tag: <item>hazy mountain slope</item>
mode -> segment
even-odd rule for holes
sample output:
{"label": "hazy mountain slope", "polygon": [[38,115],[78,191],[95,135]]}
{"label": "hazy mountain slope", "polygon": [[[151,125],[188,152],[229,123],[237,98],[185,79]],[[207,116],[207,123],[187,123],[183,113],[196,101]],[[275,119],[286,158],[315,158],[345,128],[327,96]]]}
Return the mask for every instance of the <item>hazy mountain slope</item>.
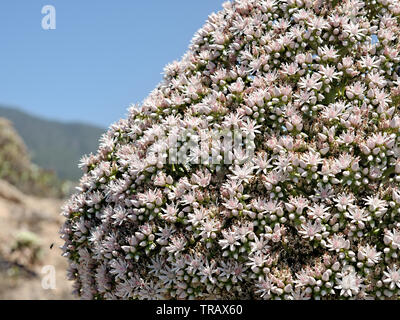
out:
{"label": "hazy mountain slope", "polygon": [[2,179],[26,193],[39,196],[55,197],[59,197],[63,196],[63,184],[56,176],[53,171],[45,170],[36,165],[31,162],[29,154],[25,145],[21,138],[11,124],[9,120],[0,117],[0,179]]}
{"label": "hazy mountain slope", "polygon": [[31,155],[33,162],[44,168],[54,170],[61,179],[77,180],[82,175],[77,165],[82,155],[96,151],[98,143],[98,140],[105,129],[90,125],[77,123],[65,123],[43,119],[12,108],[0,107],[0,116],[9,119],[13,124],[17,131],[24,141]]}

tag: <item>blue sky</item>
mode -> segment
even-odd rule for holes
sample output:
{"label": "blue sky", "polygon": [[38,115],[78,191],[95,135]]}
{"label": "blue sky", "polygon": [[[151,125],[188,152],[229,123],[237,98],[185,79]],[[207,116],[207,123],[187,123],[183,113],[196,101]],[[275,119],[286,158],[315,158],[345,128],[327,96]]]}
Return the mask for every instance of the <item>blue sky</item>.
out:
{"label": "blue sky", "polygon": [[[112,1],[100,0],[96,1],[60,0],[0,0],[0,105],[16,107],[43,117],[65,121],[77,121],[97,124],[105,127],[124,116],[130,103],[140,103],[161,80],[163,68],[166,64],[181,57],[187,49],[193,35],[204,23],[211,12],[220,11],[223,0],[118,0]],[[56,10],[56,30],[43,30],[41,26],[43,15],[40,11],[44,5],[53,5]]]}

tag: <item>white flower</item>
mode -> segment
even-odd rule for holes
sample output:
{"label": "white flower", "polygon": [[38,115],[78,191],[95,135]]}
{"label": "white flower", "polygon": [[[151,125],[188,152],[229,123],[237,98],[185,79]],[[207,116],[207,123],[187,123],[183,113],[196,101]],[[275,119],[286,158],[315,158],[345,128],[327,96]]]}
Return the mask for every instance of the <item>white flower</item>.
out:
{"label": "white flower", "polygon": [[207,187],[209,184],[211,180],[211,173],[207,170],[206,170],[202,172],[200,171],[195,174],[192,175],[192,181],[196,184],[202,187]]}
{"label": "white flower", "polygon": [[240,203],[238,199],[234,197],[229,198],[231,199],[226,200],[223,204],[227,209],[231,210],[235,210],[239,208],[241,204]]}
{"label": "white flower", "polygon": [[294,281],[296,288],[298,288],[302,289],[302,287],[305,287],[312,283],[312,277],[308,274],[306,270],[303,269],[296,273],[296,280],[294,280]]}
{"label": "white flower", "polygon": [[259,237],[255,236],[254,237],[254,241],[250,242],[251,252],[255,252],[258,251],[263,253],[267,253],[269,251],[270,247],[267,243],[268,243],[268,238],[263,234],[262,233]]}
{"label": "white flower", "polygon": [[369,206],[369,210],[379,216],[383,215],[387,210],[387,201],[381,199],[377,196],[370,196],[364,199],[366,205]]}
{"label": "white flower", "polygon": [[375,68],[379,68],[380,63],[380,59],[379,59],[376,57],[372,57],[369,55],[366,56],[361,58],[359,63],[362,68],[370,69]]}
{"label": "white flower", "polygon": [[326,121],[338,120],[341,118],[340,117],[344,116],[349,106],[343,102],[335,102],[335,103],[324,106],[321,113],[322,118],[328,120]]}
{"label": "white flower", "polygon": [[[296,197],[293,197],[289,198],[289,204],[294,206],[296,209],[296,213],[298,214],[302,214],[303,210],[309,206],[309,201],[307,198],[300,196]],[[293,209],[289,208],[288,204],[286,202],[286,210],[287,208],[289,212],[293,211]]]}
{"label": "white flower", "polygon": [[307,291],[300,289],[302,288],[296,288],[296,289],[291,291],[291,297],[290,299],[298,301],[299,300],[310,300],[311,298],[311,294],[306,292]]}
{"label": "white flower", "polygon": [[302,156],[301,158],[302,162],[303,160],[306,166],[307,165],[315,167],[322,163],[321,155],[317,152],[313,151],[310,151]]}
{"label": "white flower", "polygon": [[151,264],[149,267],[150,271],[149,272],[150,274],[154,274],[157,276],[159,276],[161,274],[161,270],[163,270],[166,262],[165,259],[159,256],[154,257],[156,258],[151,259]]}
{"label": "white flower", "polygon": [[383,281],[384,283],[389,285],[389,289],[393,291],[396,287],[400,289],[400,268],[399,270],[396,264],[395,264],[390,268],[391,267],[387,266],[387,271],[384,271],[384,277]]}
{"label": "white flower", "polygon": [[347,250],[350,248],[350,241],[343,236],[344,235],[338,235],[336,234],[329,238],[328,241],[327,247],[328,247],[330,251],[334,251],[339,252],[344,249]]}
{"label": "white flower", "polygon": [[226,264],[223,260],[221,263],[221,267],[218,268],[220,272],[220,273],[219,277],[226,281],[230,279],[233,283],[237,283],[238,281],[242,281],[246,276],[246,267],[242,264],[234,260],[231,259],[226,262]]}
{"label": "white flower", "polygon": [[268,276],[265,276],[265,278],[263,277],[258,280],[255,286],[257,290],[254,292],[257,294],[262,298],[266,300],[271,298],[272,291],[276,288],[274,284],[273,284]]}
{"label": "white flower", "polygon": [[167,225],[163,227],[159,227],[159,232],[154,235],[158,236],[158,238],[156,240],[157,243],[161,245],[167,245],[169,240],[176,231],[176,230],[175,226],[169,226]]}
{"label": "white flower", "polygon": [[170,222],[175,223],[177,218],[178,212],[178,208],[176,205],[172,204],[168,204],[165,208],[162,208],[162,211],[165,213],[160,216],[168,222]]}
{"label": "white flower", "polygon": [[307,213],[310,218],[315,219],[327,220],[331,215],[329,212],[330,208],[326,206],[323,204],[316,204],[312,206]]}
{"label": "white flower", "polygon": [[344,33],[345,33],[351,37],[353,37],[357,40],[361,40],[365,35],[364,33],[368,32],[367,31],[366,29],[362,28],[359,27],[361,26],[357,23],[350,22],[344,25]]}
{"label": "white flower", "polygon": [[368,220],[369,214],[364,208],[361,208],[357,206],[354,205],[349,207],[347,212],[345,212],[345,216],[350,219],[352,223],[357,223],[359,224]]}
{"label": "white flower", "polygon": [[334,66],[326,65],[320,65],[319,70],[319,72],[322,76],[322,78],[326,84],[333,82],[334,80],[338,80],[342,73],[340,72],[336,72],[336,70]]}
{"label": "white flower", "polygon": [[[285,173],[288,172],[292,164],[290,157],[286,154],[280,154],[274,163],[275,169],[276,170],[279,172]],[[273,172],[269,173],[272,174],[272,173]]]}
{"label": "white flower", "polygon": [[371,247],[368,243],[366,246],[362,246],[359,248],[358,255],[359,260],[367,260],[367,265],[371,267],[372,266],[380,261],[382,252],[377,251],[376,246]]}
{"label": "white flower", "polygon": [[393,231],[386,230],[385,233],[384,240],[385,244],[391,244],[392,248],[395,249],[400,249],[400,231],[395,229],[391,230]]}
{"label": "white flower", "polygon": [[336,206],[340,211],[344,211],[345,210],[352,205],[355,199],[353,195],[351,194],[347,194],[343,193],[332,199],[336,202],[337,202]]}
{"label": "white flower", "polygon": [[263,266],[267,263],[269,256],[260,251],[256,251],[251,254],[248,259],[250,261],[245,264],[248,265],[252,270],[252,271],[256,273],[260,271],[260,268],[265,267]]}
{"label": "white flower", "polygon": [[222,249],[225,249],[229,247],[230,252],[235,250],[235,246],[239,246],[240,244],[238,240],[240,240],[239,239],[238,235],[234,232],[230,230],[225,231],[224,229],[222,232],[222,234],[224,238],[218,241]]}
{"label": "white flower", "polygon": [[242,92],[244,88],[244,83],[242,79],[243,78],[239,78],[236,82],[232,83],[229,87],[229,90],[233,93],[242,93]]}
{"label": "white flower", "polygon": [[201,231],[200,236],[206,239],[209,238],[215,238],[216,236],[216,231],[217,233],[221,226],[221,225],[220,221],[215,220],[217,219],[209,218],[211,219],[206,219],[202,221],[201,221],[199,230],[200,229]]}
{"label": "white flower", "polygon": [[326,61],[330,60],[334,61],[339,57],[338,52],[333,46],[329,47],[327,46],[322,47],[318,48],[318,53],[322,58],[322,60]]}
{"label": "white flower", "polygon": [[128,270],[128,267],[127,262],[120,258],[119,259],[115,259],[111,260],[109,264],[111,268],[110,273],[115,275],[116,277],[116,279],[120,279],[122,280],[126,279],[127,274]]}
{"label": "white flower", "polygon": [[315,73],[315,74],[311,76],[309,74],[304,77],[301,78],[298,84],[300,88],[304,89],[308,91],[315,90],[320,90],[322,86],[322,82],[319,81],[321,77],[321,75]]}
{"label": "white flower", "polygon": [[350,268],[344,268],[338,275],[339,278],[336,279],[337,285],[335,288],[340,290],[340,295],[346,297],[356,295],[360,292],[362,283],[362,279],[355,271]]}
{"label": "white flower", "polygon": [[305,224],[301,224],[301,229],[299,232],[304,238],[312,240],[315,238],[321,237],[321,233],[325,231],[325,227],[322,226],[320,221],[316,220],[313,224],[310,220]]}
{"label": "white flower", "polygon": [[253,176],[253,172],[256,167],[251,164],[247,163],[242,166],[236,165],[234,169],[232,171],[233,175],[231,175],[231,179],[240,181],[241,182],[249,183],[249,181]]}
{"label": "white flower", "polygon": [[209,214],[206,208],[201,207],[200,209],[195,208],[193,213],[189,213],[188,218],[188,222],[192,224],[192,225],[196,227],[200,225],[202,221],[209,217]]}
{"label": "white flower", "polygon": [[257,125],[257,122],[248,120],[247,122],[243,124],[241,128],[244,133],[251,139],[254,139],[256,135],[256,134],[260,134],[261,132],[259,129],[263,127],[261,125]]}
{"label": "white flower", "polygon": [[218,271],[215,261],[212,261],[210,264],[207,260],[204,264],[199,267],[199,273],[201,276],[201,282],[203,282],[203,283],[207,280],[214,284],[217,281],[214,275],[214,273],[217,273]]}
{"label": "white flower", "polygon": [[185,249],[187,242],[186,238],[183,236],[173,236],[170,238],[170,242],[166,248],[168,252],[176,255],[178,254]]}
{"label": "white flower", "polygon": [[150,281],[146,283],[140,288],[139,299],[144,300],[160,300],[165,299],[164,296],[164,290],[163,288],[159,282]]}

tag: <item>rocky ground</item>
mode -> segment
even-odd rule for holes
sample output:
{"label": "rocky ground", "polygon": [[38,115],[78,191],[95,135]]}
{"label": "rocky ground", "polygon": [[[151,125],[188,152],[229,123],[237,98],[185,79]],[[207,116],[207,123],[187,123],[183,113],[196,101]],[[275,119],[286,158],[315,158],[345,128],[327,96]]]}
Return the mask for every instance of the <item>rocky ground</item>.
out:
{"label": "rocky ground", "polygon": [[[0,299],[73,299],[71,292],[71,282],[66,280],[67,260],[61,256],[61,251],[59,247],[62,243],[58,233],[63,217],[59,215],[62,200],[38,198],[25,195],[5,181],[0,180]],[[46,285],[50,284],[51,269],[55,271],[55,289],[46,289]]]}

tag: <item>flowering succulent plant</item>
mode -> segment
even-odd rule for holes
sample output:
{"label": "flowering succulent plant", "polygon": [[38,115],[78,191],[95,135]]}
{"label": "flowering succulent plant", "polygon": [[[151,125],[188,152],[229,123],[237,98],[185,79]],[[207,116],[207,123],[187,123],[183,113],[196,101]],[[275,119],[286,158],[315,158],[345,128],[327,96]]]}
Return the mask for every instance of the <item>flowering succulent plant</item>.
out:
{"label": "flowering succulent plant", "polygon": [[64,206],[66,221],[61,231],[65,243],[63,250],[70,263],[69,278],[74,281],[76,294],[86,299],[399,299],[400,295],[400,90],[399,68],[400,64],[400,0],[355,0],[333,1],[311,0],[237,0],[223,4],[223,10],[210,16],[204,27],[197,32],[188,51],[180,61],[166,65],[164,80],[139,107],[133,105],[127,118],[115,123],[103,137],[97,154],[84,157],[81,163],[84,173],[77,192]]}

